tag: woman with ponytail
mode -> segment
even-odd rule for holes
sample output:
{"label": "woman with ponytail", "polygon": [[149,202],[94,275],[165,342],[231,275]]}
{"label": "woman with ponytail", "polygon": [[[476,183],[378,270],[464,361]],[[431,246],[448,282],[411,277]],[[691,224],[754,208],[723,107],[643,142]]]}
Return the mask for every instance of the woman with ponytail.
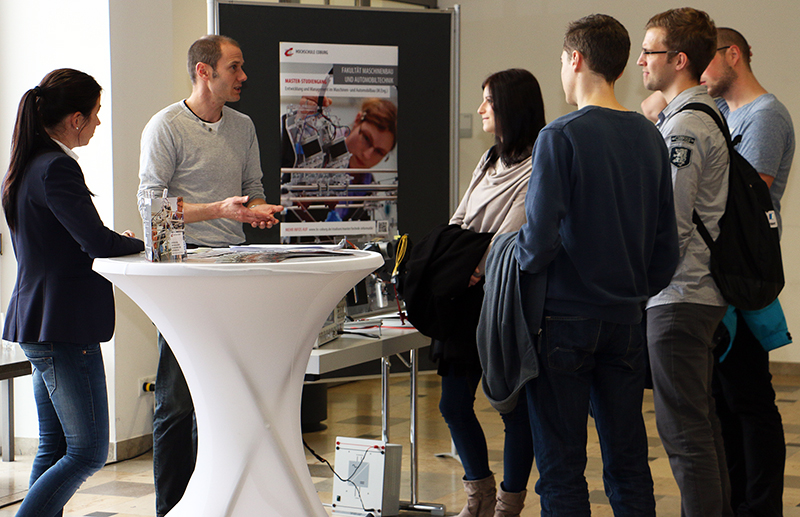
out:
{"label": "woman with ponytail", "polygon": [[121,235],[105,227],[96,210],[73,148],[88,144],[100,122],[98,116],[101,88],[91,76],[72,69],[59,69],[48,74],[39,85],[23,94],[14,128],[10,164],[2,186],[2,202],[18,265],[16,282],[7,312],[3,339],[19,343],[33,366],[33,385],[39,423],[39,446],[32,468],[29,490],[16,516],[61,517],[64,505],[87,478],[102,467],[107,459],[109,440],[106,382],[100,343],[111,339],[114,329],[114,302],[111,284],[92,270],[93,258],[125,255],[140,252],[144,245],[128,231]]}

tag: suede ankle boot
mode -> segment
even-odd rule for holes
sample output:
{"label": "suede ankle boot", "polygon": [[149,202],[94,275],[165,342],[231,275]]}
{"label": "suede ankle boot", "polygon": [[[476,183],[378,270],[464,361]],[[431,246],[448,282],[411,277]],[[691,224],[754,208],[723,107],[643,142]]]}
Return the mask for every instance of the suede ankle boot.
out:
{"label": "suede ankle boot", "polygon": [[521,512],[524,507],[524,501],[527,493],[526,489],[518,493],[505,492],[501,483],[497,490],[497,500],[493,517],[519,517]]}
{"label": "suede ankle boot", "polygon": [[457,517],[493,517],[495,513],[496,495],[496,487],[494,475],[493,474],[488,477],[483,479],[473,481],[462,479],[463,484],[467,495],[467,503]]}

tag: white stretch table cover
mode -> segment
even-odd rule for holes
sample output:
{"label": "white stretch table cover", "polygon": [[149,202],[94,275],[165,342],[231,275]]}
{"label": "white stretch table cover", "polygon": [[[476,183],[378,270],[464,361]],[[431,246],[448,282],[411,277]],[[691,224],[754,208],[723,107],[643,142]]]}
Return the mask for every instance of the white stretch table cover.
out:
{"label": "white stretch table cover", "polygon": [[94,260],[94,269],[124,291],[147,314],[167,340],[183,370],[194,401],[199,435],[197,464],[186,493],[168,517],[326,516],[308,471],[301,439],[300,404],[304,375],[314,341],[328,314],[349,289],[384,262],[379,254],[360,251],[353,256],[321,259],[299,259],[269,264],[149,263],[142,255]]}

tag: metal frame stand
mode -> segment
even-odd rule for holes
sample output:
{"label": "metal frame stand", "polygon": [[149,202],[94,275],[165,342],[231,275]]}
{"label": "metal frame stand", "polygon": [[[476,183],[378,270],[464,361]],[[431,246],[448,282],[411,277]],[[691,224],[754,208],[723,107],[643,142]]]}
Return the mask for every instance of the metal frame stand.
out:
{"label": "metal frame stand", "polygon": [[[413,348],[410,352],[410,363],[408,364],[410,372],[410,453],[411,457],[410,470],[411,483],[410,492],[410,501],[400,501],[400,510],[405,511],[428,512],[436,516],[445,516],[445,505],[434,503],[427,503],[419,502],[418,493],[419,480],[418,475],[417,413],[417,403],[418,389],[417,385],[418,371],[417,355],[419,351]],[[381,370],[382,414],[382,437],[384,441],[389,442],[389,406],[388,402],[389,392],[389,384],[390,362],[388,357],[383,357]]]}
{"label": "metal frame stand", "polygon": [[2,441],[2,461],[7,462],[15,461],[15,442],[14,429],[15,425],[14,416],[14,378],[0,380],[0,396],[5,403],[7,409],[4,413],[4,420],[0,434]]}

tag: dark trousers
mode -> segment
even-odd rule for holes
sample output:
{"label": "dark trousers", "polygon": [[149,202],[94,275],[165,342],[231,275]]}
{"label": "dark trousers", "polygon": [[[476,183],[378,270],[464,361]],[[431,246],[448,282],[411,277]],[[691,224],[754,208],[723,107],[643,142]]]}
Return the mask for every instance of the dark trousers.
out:
{"label": "dark trousers", "polygon": [[716,362],[714,373],[714,395],[721,425],[732,490],[732,507],[737,516],[781,516],[786,449],[781,416],[775,403],[776,396],[772,386],[768,354],[750,331],[741,315],[737,310],[737,332],[731,349],[722,363]]}
{"label": "dark trousers", "polygon": [[681,516],[686,517],[733,516],[729,503],[730,491],[723,441],[712,392],[714,333],[727,308],[688,303],[673,303],[649,308],[647,312],[647,340],[654,388],[653,392],[657,429],[669,458],[672,471],[681,493]]}
{"label": "dark trousers", "polygon": [[156,500],[156,513],[158,517],[166,515],[182,498],[195,467],[197,446],[197,434],[193,403],[185,378],[169,346],[159,332],[158,338],[159,350],[159,361],[157,371],[153,425],[153,457]]}
{"label": "dark trousers", "polygon": [[607,495],[616,517],[636,517],[655,516],[654,488],[648,461],[648,443],[642,412],[642,402],[645,379],[644,338],[641,325],[628,325],[546,312],[540,340],[540,375],[525,385],[537,464],[540,476],[535,488],[540,497],[542,517],[568,516],[573,517],[592,515],[588,487],[584,474],[587,462],[587,421],[591,404],[603,461],[603,479]]}

